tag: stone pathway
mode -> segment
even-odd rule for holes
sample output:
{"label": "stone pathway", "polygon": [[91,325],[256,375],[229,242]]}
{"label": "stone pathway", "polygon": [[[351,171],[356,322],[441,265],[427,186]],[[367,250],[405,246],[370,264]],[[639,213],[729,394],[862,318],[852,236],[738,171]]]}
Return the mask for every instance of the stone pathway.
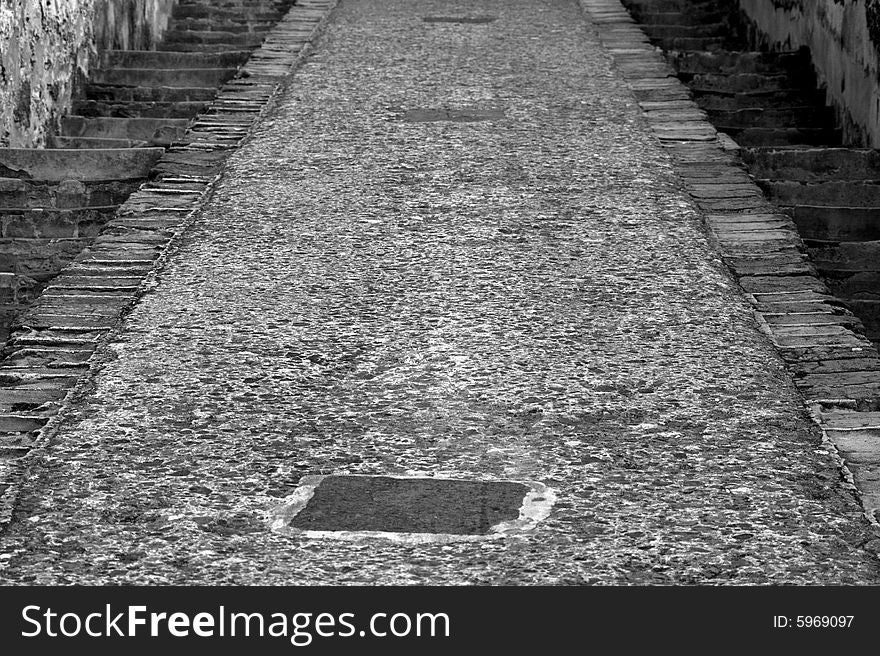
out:
{"label": "stone pathway", "polygon": [[[13,520],[0,539],[0,580],[7,583],[610,583],[878,583],[878,542],[810,419],[781,362],[702,230],[701,218],[575,0],[343,0],[323,39],[244,147],[233,156],[211,200],[123,327],[96,355],[101,365],[88,389],[70,404],[61,430],[33,464]],[[536,481],[555,490],[554,509],[534,529],[510,538],[446,543],[315,538],[272,532],[268,520],[304,476],[330,474],[437,475],[458,479]]]}

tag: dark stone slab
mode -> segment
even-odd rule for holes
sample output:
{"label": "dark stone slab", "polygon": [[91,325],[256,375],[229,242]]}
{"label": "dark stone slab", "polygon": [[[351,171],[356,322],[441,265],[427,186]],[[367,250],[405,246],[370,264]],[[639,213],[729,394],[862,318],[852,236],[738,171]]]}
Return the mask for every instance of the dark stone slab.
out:
{"label": "dark stone slab", "polygon": [[100,181],[145,178],[154,164],[163,154],[163,148],[84,149],[29,149],[5,148],[0,150],[0,173],[3,177],[50,181],[61,181],[74,177],[78,180],[87,181]]}
{"label": "dark stone slab", "polygon": [[368,531],[483,535],[496,523],[518,519],[520,506],[529,488],[521,483],[453,480],[422,478],[401,479],[383,476],[328,476],[320,482],[308,503],[291,521],[290,526],[304,530],[329,531]]}

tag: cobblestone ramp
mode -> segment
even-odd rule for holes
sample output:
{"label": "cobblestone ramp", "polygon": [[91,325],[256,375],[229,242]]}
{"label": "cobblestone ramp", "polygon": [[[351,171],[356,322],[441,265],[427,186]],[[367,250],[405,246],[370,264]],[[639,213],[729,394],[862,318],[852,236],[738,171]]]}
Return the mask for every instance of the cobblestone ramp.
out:
{"label": "cobblestone ramp", "polygon": [[[880,504],[880,362],[875,346],[864,337],[876,337],[876,242],[879,216],[876,151],[841,146],[833,115],[816,83],[808,52],[758,52],[747,49],[748,26],[742,23],[732,0],[623,0],[638,24],[616,2],[584,1],[594,15],[602,17],[610,36],[603,39],[639,99],[649,123],[674,158],[688,190],[702,210],[728,264],[750,296],[763,324],[789,365],[798,386],[816,418],[847,463],[848,471],[860,489],[866,513],[874,522]],[[665,48],[665,59],[648,45]]]}
{"label": "cobblestone ramp", "polygon": [[332,2],[302,0],[295,8],[288,0],[182,0],[176,8],[162,51],[105,51],[86,88],[86,98],[75,105],[76,113],[66,117],[51,149],[0,149],[0,198],[2,224],[6,289],[14,292],[5,305],[11,330],[0,365],[0,523],[8,522],[29,452],[47,439],[64,398],[88,370],[91,354],[142,290],[154,268],[205,197],[229,153],[242,141],[289,69],[306,49]]}
{"label": "cobblestone ramp", "polygon": [[[874,534],[828,443],[810,419],[784,365],[704,231],[699,203],[717,188],[713,178],[696,204],[672,164],[702,174],[745,184],[743,168],[711,169],[733,161],[708,123],[661,126],[652,133],[637,102],[688,102],[687,90],[673,77],[654,80],[647,73],[668,69],[644,37],[617,3],[615,16],[595,15],[598,31],[573,0],[364,0],[341,3],[319,44],[227,167],[160,274],[109,341],[96,350],[90,384],[67,403],[51,442],[36,452],[15,513],[0,542],[3,580],[17,583],[863,583],[880,581]],[[350,474],[373,475],[399,487],[419,477],[470,482],[533,481],[553,490],[556,505],[532,529],[492,540],[334,539],[338,526],[360,527]],[[272,530],[304,482],[319,480],[320,537]],[[746,246],[738,251],[760,285],[773,258]],[[657,58],[612,66],[608,53],[638,56],[642,49]],[[792,302],[767,288],[761,303]],[[135,215],[124,235],[147,234]]]}

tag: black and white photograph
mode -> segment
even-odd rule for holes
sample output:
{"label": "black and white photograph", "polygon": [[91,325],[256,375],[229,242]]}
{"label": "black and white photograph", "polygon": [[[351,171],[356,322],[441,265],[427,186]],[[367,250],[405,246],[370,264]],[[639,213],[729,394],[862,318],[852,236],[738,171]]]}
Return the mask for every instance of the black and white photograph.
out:
{"label": "black and white photograph", "polygon": [[703,632],[721,645],[877,641],[880,570],[880,0],[0,0],[0,649],[7,653],[156,653],[232,647],[260,653],[443,653],[480,648],[565,653],[602,645],[680,647]]}

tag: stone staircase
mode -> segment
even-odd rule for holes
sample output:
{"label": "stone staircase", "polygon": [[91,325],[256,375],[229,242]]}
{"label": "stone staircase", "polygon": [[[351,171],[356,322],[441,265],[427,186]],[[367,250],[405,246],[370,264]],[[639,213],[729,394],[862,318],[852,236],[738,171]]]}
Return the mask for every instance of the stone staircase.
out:
{"label": "stone staircase", "polygon": [[670,64],[717,129],[733,138],[750,173],[769,199],[794,220],[814,266],[831,291],[861,319],[867,337],[880,342],[880,159],[876,151],[843,145],[835,109],[825,104],[825,93],[820,87],[807,50],[770,52],[752,49],[746,37],[751,28],[739,15],[736,0],[622,0],[654,45],[663,48]]}
{"label": "stone staircase", "polygon": [[229,111],[194,120],[199,113],[206,111],[220,88],[248,88],[247,79],[232,80],[265,36],[295,2],[289,0],[181,0],[174,9],[164,38],[156,51],[108,50],[101,53],[69,114],[61,119],[59,128],[44,149],[0,149],[0,341],[5,340],[15,320],[55,276],[93,240],[127,197],[149,178],[163,175],[152,168],[166,151],[196,141],[214,143],[241,138],[242,131],[233,105]]}

